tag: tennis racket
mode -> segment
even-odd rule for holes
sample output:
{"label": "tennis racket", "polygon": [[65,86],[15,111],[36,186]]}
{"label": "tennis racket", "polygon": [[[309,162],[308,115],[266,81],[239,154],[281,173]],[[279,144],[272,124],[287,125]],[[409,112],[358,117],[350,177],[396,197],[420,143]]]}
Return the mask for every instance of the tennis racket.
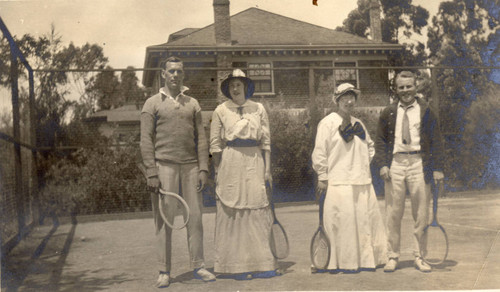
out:
{"label": "tennis racket", "polygon": [[446,260],[448,253],[448,240],[447,235],[444,228],[439,224],[437,219],[438,199],[439,195],[444,193],[444,189],[443,182],[439,181],[433,191],[433,215],[432,222],[425,227],[423,237],[421,242],[420,251],[423,261],[432,266],[438,265],[442,263]]}
{"label": "tennis racket", "polygon": [[278,220],[276,216],[275,211],[274,204],[272,200],[273,190],[272,185],[268,185],[267,190],[269,200],[273,218],[273,223],[271,227],[269,242],[270,246],[273,256],[277,259],[282,259],[286,258],[289,254],[289,244],[287,235],[284,228]]}
{"label": "tennis racket", "polygon": [[310,255],[313,266],[316,269],[326,269],[329,263],[330,259],[331,251],[330,242],[324,230],[323,221],[324,202],[326,194],[326,190],[321,190],[319,202],[319,226],[312,239],[310,247]]}
{"label": "tennis racket", "polygon": [[[157,192],[159,213],[166,225],[172,229],[178,230],[184,228],[188,224],[190,215],[190,211],[189,207],[187,203],[182,197],[177,194],[173,192],[169,192],[164,190],[160,187]],[[146,179],[146,167],[142,162],[138,162],[137,166]],[[178,215],[179,209],[184,221],[180,223],[175,223],[175,215]]]}

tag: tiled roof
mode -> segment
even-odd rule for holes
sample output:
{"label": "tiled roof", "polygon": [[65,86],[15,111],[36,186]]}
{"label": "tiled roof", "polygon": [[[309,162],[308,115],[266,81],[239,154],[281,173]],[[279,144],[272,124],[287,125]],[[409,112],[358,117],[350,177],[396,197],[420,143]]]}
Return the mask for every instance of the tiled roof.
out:
{"label": "tiled roof", "polygon": [[[369,39],[300,21],[256,8],[250,8],[230,17],[231,23],[231,36],[234,46],[279,45],[357,45],[380,44]],[[153,47],[188,47],[215,46],[214,25],[212,24],[208,26],[195,31],[177,40]]]}

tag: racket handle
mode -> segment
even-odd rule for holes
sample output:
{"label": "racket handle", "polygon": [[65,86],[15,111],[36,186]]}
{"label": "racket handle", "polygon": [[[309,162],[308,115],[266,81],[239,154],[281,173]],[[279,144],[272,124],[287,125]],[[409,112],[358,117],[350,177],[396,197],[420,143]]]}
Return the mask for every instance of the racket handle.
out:
{"label": "racket handle", "polygon": [[146,168],[143,162],[141,161],[142,162],[138,162],[136,163],[138,168],[146,179],[147,179],[147,173]]}

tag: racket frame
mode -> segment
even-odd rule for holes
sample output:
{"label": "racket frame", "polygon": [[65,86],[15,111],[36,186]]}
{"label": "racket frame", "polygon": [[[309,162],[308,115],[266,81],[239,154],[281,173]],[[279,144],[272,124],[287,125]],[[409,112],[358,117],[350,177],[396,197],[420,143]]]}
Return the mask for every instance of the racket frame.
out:
{"label": "racket frame", "polygon": [[[158,206],[160,215],[167,226],[173,229],[178,230],[184,228],[188,224],[190,216],[190,209],[186,201],[182,197],[177,194],[173,192],[169,192],[164,190],[160,188],[155,192],[158,196]],[[175,226],[169,223],[165,214],[162,207],[164,199],[164,196],[171,196],[179,201],[186,211],[186,217],[182,226]],[[141,161],[137,161],[136,164],[138,168],[143,175],[147,179],[147,174],[145,164]]]}
{"label": "racket frame", "polygon": [[[445,250],[444,257],[439,261],[429,261],[426,257],[423,249],[420,245],[420,254],[424,262],[432,266],[436,266],[442,264],[446,260],[449,250],[449,246],[447,234],[443,226],[439,224],[437,219],[438,201],[439,194],[444,192],[444,187],[442,181],[438,181],[438,182],[433,191],[433,215],[431,223],[427,225],[424,229],[423,235],[425,236],[429,228],[439,228],[442,232],[444,236],[445,242]],[[427,240],[426,245],[430,244]]]}
{"label": "racket frame", "polygon": [[[190,217],[190,209],[187,203],[182,197],[177,194],[173,192],[169,192],[159,188],[158,193],[158,204],[159,212],[162,218],[166,225],[172,229],[179,230],[183,228],[188,224]],[[164,204],[165,198],[166,196],[170,196],[176,199],[177,201],[181,203],[182,207],[186,210],[185,215],[186,213],[183,224],[179,226],[175,226],[172,222],[172,224],[168,222],[167,217],[162,207],[162,205],[166,204],[166,201]]]}
{"label": "racket frame", "polygon": [[273,188],[271,184],[266,184],[268,188],[268,198],[273,218],[273,225],[278,225],[282,232],[284,236],[286,244],[286,250],[284,254],[284,256],[279,256],[276,251],[276,246],[274,249],[272,245],[273,239],[273,234],[272,227],[269,237],[269,242],[271,251],[273,255],[276,259],[283,259],[287,257],[288,257],[290,248],[289,247],[289,242],[287,234],[284,228],[278,220],[275,213],[275,207],[272,198],[273,192]]}
{"label": "racket frame", "polygon": [[[313,265],[316,269],[325,269],[327,268],[330,261],[331,255],[331,247],[329,239],[325,231],[324,230],[323,218],[324,212],[324,203],[326,195],[326,190],[320,190],[319,205],[319,226],[312,238],[310,246],[310,253],[311,261]],[[326,265],[322,266],[319,266],[315,263],[314,258],[314,252],[313,248],[314,244],[314,240],[316,237],[317,233],[322,233],[327,245],[327,254]]]}

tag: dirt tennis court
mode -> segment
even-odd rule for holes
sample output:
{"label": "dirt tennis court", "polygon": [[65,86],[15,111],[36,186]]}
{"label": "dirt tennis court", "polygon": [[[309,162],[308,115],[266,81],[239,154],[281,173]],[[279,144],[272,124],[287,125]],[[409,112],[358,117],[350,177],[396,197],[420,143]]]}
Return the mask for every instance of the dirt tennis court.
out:
{"label": "dirt tennis court", "polygon": [[[440,200],[439,220],[447,231],[450,243],[449,255],[447,261],[431,273],[424,274],[414,269],[411,248],[411,217],[408,200],[403,222],[402,247],[399,269],[393,273],[384,273],[382,269],[354,274],[310,274],[309,243],[318,223],[317,217],[318,207],[311,202],[277,205],[277,215],[287,231],[291,250],[289,257],[278,264],[286,271],[283,276],[267,279],[255,279],[247,281],[218,278],[216,282],[208,283],[193,279],[189,265],[185,230],[174,231],[172,282],[169,288],[159,289],[154,287],[157,276],[153,243],[154,228],[151,215],[147,213],[92,217],[78,217],[78,225],[73,225],[67,220],[61,220],[62,224],[56,228],[48,225],[50,220],[46,220],[47,225],[38,227],[4,259],[2,275],[2,291],[228,291],[367,290],[441,290],[500,289],[500,191],[483,191],[481,192],[453,193]],[[215,215],[212,208],[207,208],[204,217],[206,267],[212,270],[214,258],[213,250]],[[380,198],[379,203],[384,216],[384,200]]]}

